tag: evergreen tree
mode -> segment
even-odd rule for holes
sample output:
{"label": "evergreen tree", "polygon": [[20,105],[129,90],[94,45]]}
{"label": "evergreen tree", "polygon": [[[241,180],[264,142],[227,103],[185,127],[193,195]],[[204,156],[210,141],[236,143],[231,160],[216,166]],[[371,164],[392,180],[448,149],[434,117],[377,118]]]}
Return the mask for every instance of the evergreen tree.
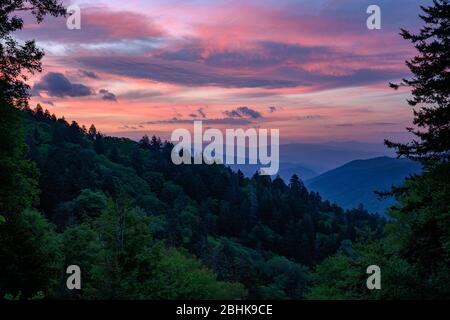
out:
{"label": "evergreen tree", "polygon": [[151,145],[150,140],[147,134],[143,136],[139,142],[139,146],[143,149],[147,149],[147,150],[151,148]]}
{"label": "evergreen tree", "polygon": [[[434,0],[431,7],[421,7],[425,14],[420,16],[426,23],[417,36],[405,30],[401,33],[404,38],[412,42],[421,55],[406,63],[414,75],[412,79],[404,79],[400,85],[412,87],[413,98],[407,102],[412,106],[422,105],[419,109],[414,111],[414,124],[427,131],[420,131],[409,128],[420,140],[405,144],[386,142],[388,146],[397,148],[398,155],[421,161],[426,165],[423,174],[406,180],[403,187],[393,191],[398,202],[389,210],[390,220],[385,229],[386,238],[363,245],[356,246],[353,255],[347,251],[326,259],[316,268],[309,297],[315,299],[448,299],[450,295],[450,276],[448,272],[450,265],[450,194],[449,183],[450,179],[449,150],[450,145],[449,74],[450,52],[449,47],[450,25],[450,3],[446,0]],[[373,264],[380,266],[383,276],[383,285],[381,290],[368,291],[364,286],[364,268]],[[367,239],[370,231],[360,229]],[[396,89],[399,85],[391,85]]]}
{"label": "evergreen tree", "polygon": [[35,16],[38,22],[42,21],[45,15],[50,14],[56,16],[65,14],[65,9],[54,0],[34,0],[30,1],[2,1],[0,5],[0,147],[0,177],[2,182],[0,186],[0,212],[3,216],[16,214],[36,201],[36,183],[37,173],[32,163],[25,160],[26,148],[23,142],[23,134],[21,124],[20,114],[15,108],[27,107],[29,86],[25,83],[28,74],[32,74],[41,71],[41,60],[43,56],[43,52],[35,46],[34,41],[27,41],[23,45],[14,39],[11,33],[21,29],[24,24],[23,19],[14,14],[18,11],[28,11]]}
{"label": "evergreen tree", "polygon": [[[28,92],[29,86],[25,83],[29,75],[41,71],[41,60],[44,53],[36,47],[34,41],[27,41],[22,45],[10,34],[23,28],[24,23],[22,18],[15,14],[19,11],[29,11],[40,23],[46,15],[56,16],[65,14],[65,9],[55,0],[30,0],[28,1],[1,1],[0,6],[0,182],[0,221],[5,222],[0,225],[0,294],[22,292],[24,297],[33,296],[38,289],[50,293],[51,281],[57,278],[57,272],[58,254],[56,240],[48,223],[37,213],[25,210],[36,204],[38,192],[37,187],[37,181],[38,173],[33,163],[26,159],[26,148],[22,129],[21,114],[18,109],[26,109],[28,105]],[[46,116],[40,107],[42,118]]]}
{"label": "evergreen tree", "polygon": [[[412,78],[405,79],[399,84],[390,84],[396,89],[402,86],[411,87],[413,98],[408,100],[409,105],[420,108],[414,110],[414,123],[419,129],[407,128],[407,130],[417,136],[420,140],[405,144],[396,143],[386,140],[387,146],[397,149],[398,155],[420,160],[424,162],[431,160],[437,160],[448,161],[450,154],[450,100],[449,95],[450,87],[450,5],[449,0],[433,0],[433,5],[428,7],[422,7],[424,14],[419,16],[425,23],[418,34],[414,34],[402,28],[401,36],[412,43],[420,54],[405,63],[413,74]],[[424,127],[425,131],[419,130]]]}
{"label": "evergreen tree", "polygon": [[88,135],[89,139],[93,141],[93,139],[94,141],[97,135],[97,130],[93,123],[88,130]]}

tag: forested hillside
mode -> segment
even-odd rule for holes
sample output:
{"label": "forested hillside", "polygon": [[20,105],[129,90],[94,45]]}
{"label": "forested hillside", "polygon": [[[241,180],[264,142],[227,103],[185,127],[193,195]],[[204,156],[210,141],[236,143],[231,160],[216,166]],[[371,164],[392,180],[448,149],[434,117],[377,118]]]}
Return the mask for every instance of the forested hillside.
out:
{"label": "forested hillside", "polygon": [[[75,264],[83,269],[84,288],[80,296],[87,298],[304,298],[309,280],[309,269],[337,250],[351,250],[351,242],[375,239],[382,235],[383,221],[375,215],[356,209],[345,212],[340,208],[322,200],[318,194],[308,192],[298,177],[293,176],[288,186],[279,178],[272,180],[268,177],[256,175],[249,179],[222,166],[193,165],[175,166],[170,159],[172,144],[144,137],[139,143],[126,139],[108,137],[96,131],[93,125],[88,131],[74,122],[70,124],[63,119],[58,119],[38,106],[34,111],[28,109],[23,112],[29,158],[35,162],[39,170],[39,212],[31,209],[24,214],[22,223],[29,224],[28,238],[23,244],[16,238],[24,234],[11,234],[12,239],[3,239],[2,250],[17,252],[17,257],[26,244],[36,248],[20,259],[32,260],[20,266],[11,261],[6,262],[10,269],[18,268],[17,273],[3,280],[0,286],[2,294],[9,293],[31,296],[40,291],[53,297],[64,297],[70,293],[64,289],[64,266]],[[31,261],[38,263],[35,267],[36,273],[29,269]],[[30,270],[26,275],[23,268]]]}

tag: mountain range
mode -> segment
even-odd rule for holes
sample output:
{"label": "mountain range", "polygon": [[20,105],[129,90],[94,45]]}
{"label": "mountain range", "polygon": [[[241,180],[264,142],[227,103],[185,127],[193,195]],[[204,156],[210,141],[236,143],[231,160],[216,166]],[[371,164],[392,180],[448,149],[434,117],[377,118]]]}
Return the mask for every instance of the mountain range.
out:
{"label": "mountain range", "polygon": [[394,202],[394,198],[385,198],[380,200],[374,191],[389,191],[392,186],[399,186],[406,177],[421,172],[421,165],[408,159],[398,159],[387,157],[378,157],[373,159],[361,160],[355,160],[337,168],[326,172],[314,178],[306,180],[305,184],[310,190],[318,192],[325,199],[335,203],[345,208],[355,208],[361,204],[370,212],[384,215],[387,208],[391,206]]}

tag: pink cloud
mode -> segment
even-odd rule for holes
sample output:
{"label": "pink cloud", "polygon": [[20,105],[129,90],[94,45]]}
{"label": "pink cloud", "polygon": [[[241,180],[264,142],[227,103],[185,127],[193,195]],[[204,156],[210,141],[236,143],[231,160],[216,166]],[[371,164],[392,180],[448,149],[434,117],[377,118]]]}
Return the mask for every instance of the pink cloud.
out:
{"label": "pink cloud", "polygon": [[26,24],[23,31],[17,33],[19,37],[32,37],[39,41],[49,41],[58,42],[62,44],[81,43],[92,43],[116,41],[120,40],[143,39],[162,37],[164,35],[164,31],[154,23],[152,19],[144,14],[131,11],[120,11],[107,7],[83,7],[81,10],[81,30],[69,30],[66,26],[66,20],[63,18],[49,18],[39,25],[34,21],[26,17]]}
{"label": "pink cloud", "polygon": [[[82,83],[96,91],[104,89],[117,95],[117,102],[104,101],[98,96],[79,98],[59,97],[52,102],[51,110],[88,125],[93,122],[108,132],[125,132],[145,121],[150,123],[145,129],[166,133],[183,123],[169,120],[175,117],[184,121],[202,107],[210,119],[220,119],[224,111],[247,105],[262,113],[261,126],[281,127],[285,137],[324,137],[328,136],[349,137],[366,125],[367,138],[378,136],[385,131],[389,118],[396,118],[402,123],[408,119],[409,110],[401,107],[405,95],[393,94],[386,86],[387,82],[404,76],[406,71],[402,62],[413,54],[412,50],[398,35],[398,23],[417,17],[408,10],[401,20],[403,0],[394,4],[379,0],[391,10],[386,16],[384,28],[377,33],[365,29],[365,1],[344,1],[324,1],[325,5],[311,9],[309,2],[276,3],[269,1],[250,1],[186,2],[175,7],[172,2],[151,4],[144,10],[120,10],[111,2],[109,7],[83,8],[82,13],[82,31],[70,31],[65,28],[65,21],[50,19],[40,26],[28,24],[20,36],[24,38],[34,38],[44,44],[53,42],[63,47],[61,56],[54,52],[46,60],[45,70],[63,73],[76,83]],[[283,105],[282,109],[269,115],[268,106]],[[94,72],[96,77],[82,77],[80,70]],[[389,125],[389,131],[400,131],[402,125]],[[307,120],[299,121],[302,116]]]}

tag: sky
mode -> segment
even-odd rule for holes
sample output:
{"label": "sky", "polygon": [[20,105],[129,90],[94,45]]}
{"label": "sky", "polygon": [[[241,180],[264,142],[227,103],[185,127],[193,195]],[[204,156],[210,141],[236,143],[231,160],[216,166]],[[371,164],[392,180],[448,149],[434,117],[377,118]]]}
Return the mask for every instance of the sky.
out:
{"label": "sky", "polygon": [[[193,120],[202,120],[206,128],[256,128],[279,129],[282,143],[351,140],[380,143],[384,138],[406,140],[405,127],[412,125],[412,111],[405,101],[409,94],[407,89],[395,91],[388,87],[388,83],[410,75],[404,62],[415,54],[414,48],[398,34],[401,27],[417,32],[421,25],[419,6],[431,2],[415,0],[284,0],[216,0],[153,0],[64,1],[81,7],[81,30],[68,30],[65,19],[48,17],[41,25],[25,16],[25,28],[15,35],[20,39],[34,39],[46,53],[43,63],[43,72],[30,79],[33,106],[38,103],[56,115],[89,127],[93,123],[104,133],[135,138],[145,134],[155,134],[167,139],[175,128],[193,129]],[[377,4],[381,10],[381,30],[369,30],[366,26],[367,6]]]}

